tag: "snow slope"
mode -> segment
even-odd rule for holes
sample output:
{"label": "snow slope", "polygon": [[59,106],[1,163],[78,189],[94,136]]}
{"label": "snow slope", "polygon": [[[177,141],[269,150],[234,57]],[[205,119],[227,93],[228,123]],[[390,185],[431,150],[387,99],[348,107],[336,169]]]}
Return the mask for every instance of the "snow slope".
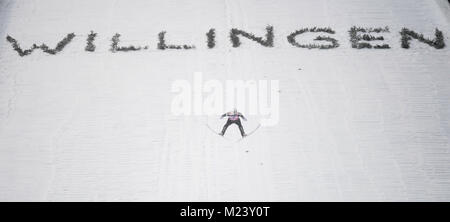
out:
{"label": "snow slope", "polygon": [[[96,0],[86,1],[54,0],[0,0],[0,201],[371,201],[450,201],[450,61],[450,46],[437,50],[413,40],[410,50],[400,48],[400,29],[404,26],[431,37],[436,27],[444,32],[446,43],[450,45],[450,13],[447,1],[417,0],[402,1],[388,0],[367,1],[355,0],[196,0]],[[173,95],[170,91],[171,84],[178,79],[190,79],[195,71],[202,71],[205,79],[274,79],[280,81],[280,122],[274,127],[263,127],[241,143],[231,143],[211,133],[203,124],[214,119],[206,116],[173,116],[169,110]],[[311,26],[332,27],[341,46],[331,50],[311,50],[295,48],[286,41],[286,36],[296,29]],[[348,31],[352,25],[372,27],[390,26],[391,33],[384,35],[392,50],[357,50],[350,47]],[[6,40],[6,34],[15,37],[23,48],[43,42],[53,46],[71,31],[78,36],[59,54],[53,56],[37,51],[27,57],[19,57]],[[262,35],[267,24],[274,25],[276,47],[266,48],[243,38],[241,48],[232,48],[228,36],[230,28],[238,28]],[[172,43],[196,44],[198,49],[181,51],[156,51],[157,35],[163,29]],[[150,45],[149,51],[109,53],[110,38],[117,32],[121,34],[122,44]],[[92,30],[98,33],[96,52],[84,52],[87,34]],[[207,50],[205,34],[213,26],[217,31],[217,47]],[[230,127],[230,135],[237,135],[236,127]]]}

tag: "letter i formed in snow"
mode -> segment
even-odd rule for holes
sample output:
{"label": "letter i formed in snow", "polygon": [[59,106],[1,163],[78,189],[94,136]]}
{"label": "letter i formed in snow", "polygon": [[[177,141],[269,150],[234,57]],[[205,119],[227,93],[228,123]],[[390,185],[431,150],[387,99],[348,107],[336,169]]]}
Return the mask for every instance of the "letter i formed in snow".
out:
{"label": "letter i formed in snow", "polygon": [[93,43],[97,35],[97,33],[94,33],[92,30],[89,35],[88,33],[87,44],[85,48],[85,51],[93,52],[95,51],[96,47]]}
{"label": "letter i formed in snow", "polygon": [[212,28],[206,33],[207,39],[207,45],[209,49],[210,49],[214,48],[216,44],[215,40],[216,34],[215,35],[215,30],[216,29]]}

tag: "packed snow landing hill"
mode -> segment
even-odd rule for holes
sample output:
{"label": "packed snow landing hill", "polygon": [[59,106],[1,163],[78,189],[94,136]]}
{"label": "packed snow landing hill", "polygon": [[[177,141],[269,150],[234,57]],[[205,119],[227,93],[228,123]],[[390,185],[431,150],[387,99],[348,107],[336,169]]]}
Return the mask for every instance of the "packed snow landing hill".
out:
{"label": "packed snow landing hill", "polygon": [[[373,1],[347,0],[198,0],[71,1],[67,0],[0,0],[0,201],[450,201],[450,5],[447,0]],[[242,114],[229,125],[223,138],[217,135],[229,119],[219,117],[235,108]],[[237,119],[248,136],[242,139]]]}

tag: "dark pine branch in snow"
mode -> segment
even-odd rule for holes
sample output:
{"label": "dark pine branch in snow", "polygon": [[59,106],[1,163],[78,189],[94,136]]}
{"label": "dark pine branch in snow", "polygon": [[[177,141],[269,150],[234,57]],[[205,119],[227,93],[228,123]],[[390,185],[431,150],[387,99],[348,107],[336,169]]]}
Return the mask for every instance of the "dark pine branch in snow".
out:
{"label": "dark pine branch in snow", "polygon": [[158,35],[159,42],[158,43],[157,48],[161,50],[163,50],[167,48],[167,45],[165,43],[165,32],[163,31],[164,32],[160,32]]}
{"label": "dark pine branch in snow", "polygon": [[44,43],[39,46],[35,44],[34,43],[30,49],[23,50],[20,46],[16,39],[8,35],[6,38],[8,42],[10,42],[14,50],[21,56],[25,56],[30,54],[36,49],[40,49],[44,52],[49,54],[54,55],[62,51],[66,45],[70,43],[75,36],[75,34],[73,33],[69,33],[65,38],[58,43],[57,43],[56,47],[52,49],[50,48],[45,44]]}
{"label": "dark pine branch in snow", "polygon": [[[386,37],[380,36],[383,33],[390,33],[389,27],[381,28],[365,28],[353,26],[348,32],[350,37],[351,47],[357,49],[390,49],[391,47],[387,44],[374,44],[373,41],[384,41]],[[332,49],[340,46],[338,40],[326,35],[319,35],[312,40],[315,41],[327,42],[329,44],[302,44],[297,41],[298,36],[308,32],[333,34],[337,33],[329,27],[325,28],[311,27],[313,28],[303,28],[290,33],[287,37],[287,41],[295,47],[311,49]],[[411,41],[415,40],[428,45],[436,49],[441,49],[446,47],[444,33],[436,28],[434,39],[428,38],[421,34],[407,28],[403,28],[400,33],[401,37],[400,39],[401,47],[406,49],[410,48]],[[57,54],[63,50],[75,37],[75,33],[68,33],[54,48],[50,48],[44,43],[39,45],[33,44],[29,49],[22,49],[18,41],[9,35],[6,36],[6,40],[11,44],[13,50],[17,52],[19,56],[23,57],[31,54],[34,50],[39,49],[46,53],[53,55]],[[229,36],[233,47],[239,47],[241,44],[241,38],[245,38],[256,42],[266,47],[273,47],[274,43],[274,34],[273,27],[269,25],[266,28],[266,32],[265,36],[261,37],[245,31],[234,28],[230,30]],[[166,43],[166,32],[162,31],[158,35],[157,49],[161,50],[172,49],[182,50],[195,49],[195,45],[175,45]],[[125,51],[138,51],[144,49],[148,49],[148,46],[143,47],[130,45],[126,47],[119,46],[121,34],[116,33],[111,40],[110,52]],[[94,43],[98,34],[92,31],[88,34],[87,41],[84,51],[93,52],[97,49]],[[216,30],[212,28],[206,33],[207,41],[207,47],[210,49],[216,47]],[[380,34],[374,37],[373,33]]]}
{"label": "dark pine branch in snow", "polygon": [[119,39],[121,35],[118,33],[116,33],[113,37],[111,41],[112,41],[111,47],[110,51],[114,52],[121,51],[127,52],[128,51],[138,51],[142,49],[141,47],[136,47],[132,45],[131,45],[127,47],[122,47],[118,46],[118,44],[120,41],[120,39]]}
{"label": "dark pine branch in snow", "polygon": [[328,27],[326,28],[320,28],[314,27],[312,28],[305,28],[298,30],[297,30],[290,34],[287,38],[288,42],[292,45],[300,48],[315,49],[313,48],[322,49],[330,49],[339,47],[339,45],[338,40],[335,39],[328,36],[319,36],[314,39],[314,41],[327,41],[331,43],[331,45],[327,45],[307,44],[299,44],[296,40],[297,36],[307,32],[312,32],[316,33],[321,32],[332,34],[335,34],[335,31]]}
{"label": "dark pine branch in snow", "polygon": [[96,47],[93,43],[95,39],[95,38],[97,35],[97,33],[94,33],[92,30],[91,32],[88,36],[87,40],[87,44],[85,48],[85,52],[86,51],[94,52]]}
{"label": "dark pine branch in snow", "polygon": [[[385,37],[381,36],[376,37],[366,33],[389,33],[389,27],[381,28],[365,28],[353,26],[349,31],[350,39],[351,44],[352,48],[361,49],[367,48],[370,49],[374,48],[375,49],[388,49],[391,47],[387,44],[379,45],[378,44],[374,46],[371,44],[367,42],[360,42],[363,41],[383,41]],[[364,33],[363,35],[359,35],[358,32]]]}
{"label": "dark pine branch in snow", "polygon": [[159,33],[158,36],[159,41],[157,45],[157,48],[161,50],[170,49],[195,49],[195,46],[193,45],[185,45],[187,44],[181,45],[170,45],[172,44],[167,45],[165,39],[165,37],[166,31],[163,31]]}
{"label": "dark pine branch in snow", "polygon": [[[327,41],[331,43],[331,45],[319,45],[318,49],[330,49],[339,47],[338,39],[337,41],[336,39],[326,36],[319,36],[314,39],[316,41]],[[314,44],[313,44],[313,46],[318,46]]]}
{"label": "dark pine branch in snow", "polygon": [[266,47],[273,47],[274,34],[273,33],[273,27],[271,26],[267,26],[266,28],[266,32],[265,39],[261,37],[258,37],[251,33],[245,32],[245,31],[233,28],[230,32],[230,39],[234,48],[239,47],[241,44],[240,38],[238,36],[240,35],[244,37],[254,41]]}
{"label": "dark pine branch in snow", "polygon": [[215,39],[216,35],[215,33],[215,29],[211,29],[206,33],[207,37],[207,44],[208,48],[212,49],[213,48],[214,48],[216,44]]}
{"label": "dark pine branch in snow", "polygon": [[426,38],[421,34],[415,32],[406,28],[403,28],[400,33],[402,37],[401,40],[401,44],[402,48],[409,49],[410,47],[410,40],[415,39],[419,41],[420,42],[424,43],[437,49],[441,49],[445,47],[444,37],[442,31],[436,28],[435,31],[435,39],[432,39]]}

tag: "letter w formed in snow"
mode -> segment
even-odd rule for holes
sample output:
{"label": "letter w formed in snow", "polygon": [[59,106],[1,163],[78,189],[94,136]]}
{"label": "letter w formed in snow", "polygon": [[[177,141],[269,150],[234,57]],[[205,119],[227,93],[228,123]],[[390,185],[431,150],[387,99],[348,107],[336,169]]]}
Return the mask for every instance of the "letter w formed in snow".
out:
{"label": "letter w formed in snow", "polygon": [[30,49],[23,50],[18,43],[17,40],[12,37],[8,35],[6,38],[7,41],[10,42],[14,50],[17,51],[20,56],[25,56],[30,54],[36,49],[41,49],[43,52],[54,55],[62,51],[67,44],[71,42],[71,40],[75,37],[75,33],[68,33],[66,37],[57,44],[55,48],[51,49],[45,44],[44,43],[39,46],[35,44],[34,43]]}

